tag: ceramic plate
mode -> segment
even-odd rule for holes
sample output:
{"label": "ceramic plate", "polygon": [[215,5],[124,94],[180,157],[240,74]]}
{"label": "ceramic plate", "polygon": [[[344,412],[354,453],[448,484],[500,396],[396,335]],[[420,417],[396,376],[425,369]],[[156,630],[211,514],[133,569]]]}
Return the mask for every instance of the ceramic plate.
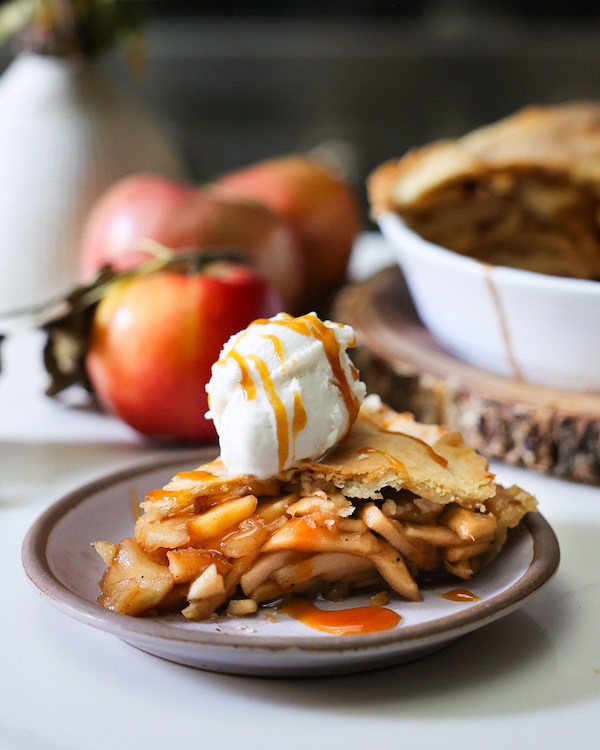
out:
{"label": "ceramic plate", "polygon": [[[442,648],[462,636],[512,612],[537,593],[556,571],[559,559],[558,543],[552,529],[540,514],[530,514],[509,541],[499,557],[468,584],[469,591],[480,598],[475,602],[444,600],[440,595],[460,586],[460,582],[425,589],[423,602],[411,603],[391,596],[388,606],[402,616],[400,622],[394,629],[376,633],[343,636],[320,633],[280,613],[275,623],[266,619],[264,611],[242,619],[226,617],[204,622],[188,622],[180,614],[140,619],[105,610],[95,601],[99,593],[98,583],[105,566],[90,544],[96,540],[118,541],[132,535],[134,522],[131,489],[141,498],[148,491],[165,485],[176,471],[194,468],[214,456],[208,450],[156,457],[87,485],[59,500],[38,519],[26,536],[23,546],[23,563],[28,576],[46,600],[65,613],[89,625],[113,633],[139,649],[168,660],[203,669],[240,674],[294,676],[355,672],[407,661]],[[319,603],[324,609],[366,604],[367,596],[351,598],[342,604]]]}

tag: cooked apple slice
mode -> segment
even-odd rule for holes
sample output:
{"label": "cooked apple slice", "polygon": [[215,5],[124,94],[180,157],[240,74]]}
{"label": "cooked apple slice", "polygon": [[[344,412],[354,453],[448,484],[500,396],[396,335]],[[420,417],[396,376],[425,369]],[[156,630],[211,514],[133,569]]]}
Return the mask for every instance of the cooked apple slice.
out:
{"label": "cooked apple slice", "polygon": [[466,560],[486,554],[491,551],[492,545],[490,542],[474,542],[465,545],[453,547],[447,547],[444,553],[445,560],[446,560],[450,563],[460,562],[458,561]]}
{"label": "cooked apple slice", "polygon": [[201,544],[213,538],[221,536],[230,529],[251,516],[257,507],[258,501],[255,495],[247,495],[242,497],[226,501],[187,521],[187,527],[193,544]]}
{"label": "cooked apple slice", "polygon": [[173,578],[167,566],[156,563],[145,553],[139,544],[129,538],[124,538],[119,546],[119,550],[105,572],[100,584],[102,593],[97,602],[108,609],[125,614],[136,615],[158,604],[172,588],[174,584]]}
{"label": "cooked apple slice", "polygon": [[191,584],[189,589],[187,598],[191,601],[206,599],[220,595],[225,592],[225,588],[223,576],[218,573],[216,565],[213,563],[206,568]]}
{"label": "cooked apple slice", "polygon": [[188,546],[190,542],[190,535],[187,526],[187,517],[177,517],[169,518],[158,521],[148,522],[145,516],[141,516],[136,523],[134,534],[135,541],[142,545],[147,552],[152,552],[160,548],[167,549],[171,549]]}
{"label": "cooked apple slice", "polygon": [[377,568],[382,577],[386,580],[390,587],[402,596],[411,601],[421,601],[422,598],[417,585],[410,575],[401,554],[389,543],[382,541],[380,544],[380,550],[369,556]]}
{"label": "cooked apple slice", "polygon": [[253,592],[271,576],[273,572],[279,569],[289,562],[295,555],[294,551],[282,550],[264,555],[254,564],[250,570],[242,575],[240,579],[240,584],[244,593],[248,596],[253,598]]}
{"label": "cooked apple slice", "polygon": [[262,549],[263,552],[271,552],[285,549],[306,552],[344,552],[363,556],[367,556],[379,549],[378,540],[369,532],[337,533],[334,524],[331,530],[325,525],[319,526],[311,515],[291,519],[271,536]]}
{"label": "cooked apple slice", "polygon": [[190,582],[196,578],[210,565],[214,563],[218,572],[222,575],[231,569],[231,565],[222,554],[214,550],[204,550],[193,548],[185,548],[187,549],[168,550],[167,555],[169,563],[169,569],[176,584]]}
{"label": "cooked apple slice", "polygon": [[496,518],[491,514],[485,514],[469,510],[457,505],[453,505],[444,512],[439,522],[457,534],[461,540],[470,541],[492,541],[496,533],[497,525]]}

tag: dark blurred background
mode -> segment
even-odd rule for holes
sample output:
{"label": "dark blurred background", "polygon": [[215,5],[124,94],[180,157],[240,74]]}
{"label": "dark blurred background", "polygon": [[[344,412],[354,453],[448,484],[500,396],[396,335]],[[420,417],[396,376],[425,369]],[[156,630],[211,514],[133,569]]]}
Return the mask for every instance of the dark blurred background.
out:
{"label": "dark blurred background", "polygon": [[402,154],[408,147],[440,137],[459,135],[476,126],[501,117],[528,103],[600,97],[600,3],[586,0],[532,2],[525,0],[323,0],[196,2],[192,0],[148,0],[145,73],[131,79],[119,54],[104,63],[121,83],[133,89],[162,120],[186,153],[195,179],[204,182],[219,173],[264,157],[295,151],[324,150],[361,189],[368,172],[385,159]]}

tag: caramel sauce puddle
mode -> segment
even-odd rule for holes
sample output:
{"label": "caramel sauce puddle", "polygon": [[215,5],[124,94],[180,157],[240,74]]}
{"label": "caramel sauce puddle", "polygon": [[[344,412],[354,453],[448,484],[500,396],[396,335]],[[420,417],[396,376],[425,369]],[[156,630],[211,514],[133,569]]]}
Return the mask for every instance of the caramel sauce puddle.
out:
{"label": "caramel sauce puddle", "polygon": [[455,589],[450,591],[443,594],[437,594],[442,598],[452,601],[463,602],[471,602],[478,601],[482,598],[465,589]]}
{"label": "caramel sauce puddle", "polygon": [[337,610],[322,610],[308,600],[292,598],[279,605],[279,611],[316,630],[341,635],[348,635],[382,631],[394,628],[401,620],[400,615],[388,608],[376,606],[366,606]]}

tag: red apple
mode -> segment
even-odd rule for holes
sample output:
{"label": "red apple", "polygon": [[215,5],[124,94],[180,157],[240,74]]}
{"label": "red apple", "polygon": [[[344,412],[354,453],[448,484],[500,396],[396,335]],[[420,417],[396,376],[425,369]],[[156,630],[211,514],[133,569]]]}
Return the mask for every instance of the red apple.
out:
{"label": "red apple", "polygon": [[211,366],[218,358],[221,348],[227,339],[257,318],[268,317],[281,310],[281,304],[269,285],[250,268],[221,262],[206,266],[204,272],[187,274],[168,270],[116,282],[97,307],[93,316],[86,360],[87,371],[97,397],[104,408],[114,413],[144,435],[194,441],[215,440],[216,434],[212,422],[203,417],[208,408],[205,386],[210,377]]}
{"label": "red apple", "polygon": [[81,250],[80,274],[83,279],[89,278],[103,266],[108,264],[119,270],[131,268],[148,259],[149,255],[144,249],[144,240],[152,240],[171,249],[222,248],[240,249],[247,253],[253,266],[277,289],[287,310],[294,312],[301,308],[305,290],[305,262],[296,237],[285,221],[266,207],[215,195],[207,191],[151,175],[134,175],[118,182],[106,191],[92,210],[84,229]]}
{"label": "red apple", "polygon": [[317,300],[343,278],[354,240],[361,227],[361,213],[356,195],[347,183],[337,177],[318,161],[299,155],[292,155],[260,162],[223,176],[216,182],[215,187],[219,194],[238,198],[245,197],[259,201],[273,210],[292,226],[300,239],[307,263],[308,279],[312,300]]}

